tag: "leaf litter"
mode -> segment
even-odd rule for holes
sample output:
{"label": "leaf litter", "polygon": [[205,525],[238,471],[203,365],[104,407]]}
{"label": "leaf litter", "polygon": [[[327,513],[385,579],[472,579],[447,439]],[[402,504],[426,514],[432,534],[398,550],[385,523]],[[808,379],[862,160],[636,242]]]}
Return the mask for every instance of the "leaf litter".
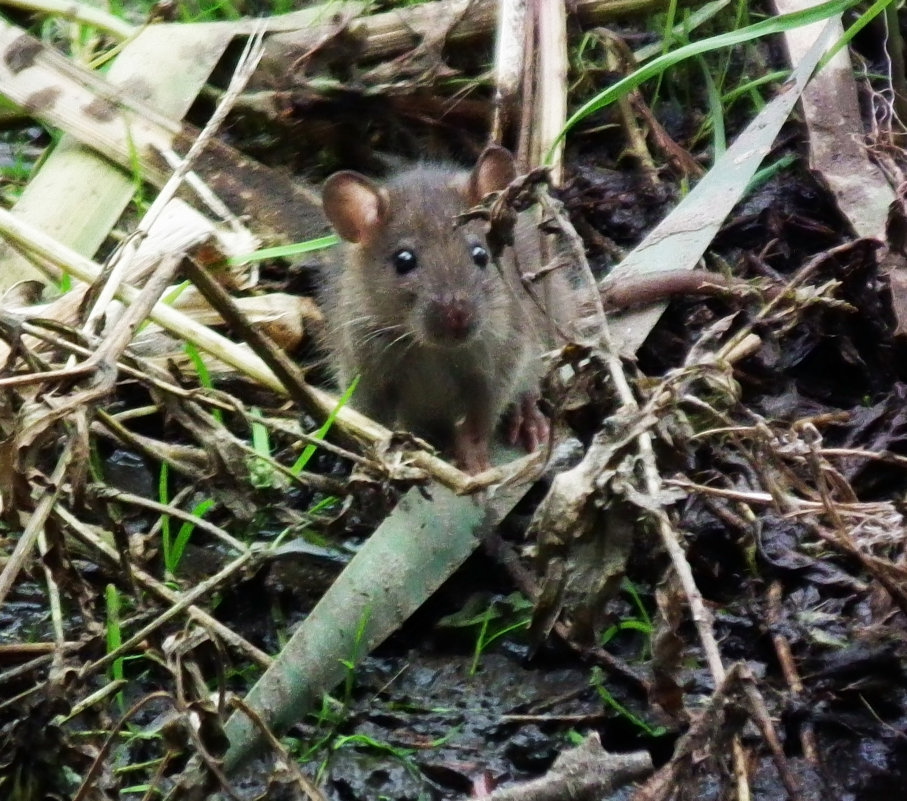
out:
{"label": "leaf litter", "polygon": [[[0,382],[0,495],[9,551],[0,576],[3,705],[0,785],[14,797],[112,797],[153,788],[174,798],[221,792],[225,797],[448,798],[487,793],[492,798],[602,797],[624,783],[623,798],[717,797],[732,787],[758,798],[875,797],[903,786],[904,662],[903,382],[900,375],[899,200],[890,208],[889,249],[848,235],[848,199],[833,203],[816,177],[795,171],[770,178],[720,223],[737,198],[685,218],[692,193],[662,225],[668,252],[643,262],[650,269],[695,267],[707,245],[710,266],[735,268],[707,299],[676,297],[648,339],[657,314],[630,309],[609,326],[620,342],[647,339],[633,364],[605,339],[569,345],[558,356],[546,393],[561,439],[539,484],[539,455],[485,478],[469,479],[416,443],[341,408],[325,443],[314,432],[337,401],[309,384],[258,327],[250,327],[227,293],[255,287],[256,272],[205,282],[212,255],[192,243],[160,253],[156,281],[126,270],[128,310],[118,320],[94,303],[102,283],[68,317],[4,303],[0,331],[9,350]],[[589,141],[567,150],[566,210],[602,260],[612,259],[643,230],[602,224],[601,204],[615,192]],[[422,48],[364,74],[368,91],[428,120],[433,108],[419,93],[445,86],[444,33],[435,30]],[[178,269],[249,350],[159,304]],[[220,365],[136,342],[151,311],[171,334],[217,356]],[[672,193],[667,179],[660,193],[621,192],[621,202],[649,220]],[[875,155],[891,176],[899,175],[899,153],[884,140],[893,118],[875,127]],[[89,281],[103,272],[61,248],[49,248],[38,263],[86,269]],[[401,141],[392,115],[375,112],[384,147]],[[701,239],[687,256],[665,230],[678,228]],[[741,196],[746,181],[717,168],[709,175]],[[240,256],[236,243],[213,231],[218,254]],[[289,468],[307,443],[319,446],[301,471]],[[335,42],[336,28],[305,52],[309,59]],[[273,231],[274,217],[253,213],[250,227]],[[514,586],[534,605],[531,612],[507,593]],[[38,236],[25,236],[16,247],[34,252]],[[478,599],[477,612],[462,614],[466,598]],[[297,330],[319,325],[313,310]],[[810,128],[810,145],[828,132]]]}

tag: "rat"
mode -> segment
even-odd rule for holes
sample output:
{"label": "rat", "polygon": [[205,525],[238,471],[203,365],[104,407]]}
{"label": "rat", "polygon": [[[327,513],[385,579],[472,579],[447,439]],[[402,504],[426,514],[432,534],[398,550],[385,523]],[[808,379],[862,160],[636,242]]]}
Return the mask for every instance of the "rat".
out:
{"label": "rat", "polygon": [[476,220],[460,224],[454,218],[478,204],[486,194],[503,190],[516,176],[515,164],[510,152],[496,145],[485,149],[470,172],[445,164],[422,164],[408,168],[380,184],[356,172],[342,171],[329,176],[322,190],[324,212],[343,242],[338,260],[328,271],[325,296],[328,339],[341,388],[361,377],[351,400],[354,407],[390,427],[404,428],[452,452],[457,466],[473,474],[489,467],[489,443],[503,417],[511,445],[519,441],[531,452],[548,436],[548,422],[537,406],[546,330],[544,315],[522,287],[517,263],[526,271],[538,268],[538,259],[527,246],[533,230],[527,222],[517,222],[516,257],[509,248],[495,264],[485,237],[486,223]]}

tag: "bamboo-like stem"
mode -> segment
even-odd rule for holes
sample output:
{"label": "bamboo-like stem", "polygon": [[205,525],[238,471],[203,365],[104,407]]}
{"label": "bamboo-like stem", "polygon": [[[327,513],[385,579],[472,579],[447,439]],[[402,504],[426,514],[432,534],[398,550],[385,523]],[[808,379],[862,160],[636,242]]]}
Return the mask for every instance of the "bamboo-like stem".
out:
{"label": "bamboo-like stem", "polygon": [[535,142],[532,150],[540,159],[557,141],[557,146],[552,150],[549,161],[552,183],[556,186],[563,182],[563,155],[564,141],[558,138],[566,120],[567,112],[567,77],[568,63],[566,21],[567,17],[564,4],[557,2],[552,3],[536,0],[536,11],[538,46],[538,63],[536,93],[536,124],[533,130]]}

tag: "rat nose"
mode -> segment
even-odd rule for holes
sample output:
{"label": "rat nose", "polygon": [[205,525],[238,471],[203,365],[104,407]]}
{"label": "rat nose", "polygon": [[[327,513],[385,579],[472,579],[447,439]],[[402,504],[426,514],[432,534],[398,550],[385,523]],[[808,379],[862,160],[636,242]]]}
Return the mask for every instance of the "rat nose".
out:
{"label": "rat nose", "polygon": [[427,316],[428,330],[439,341],[453,341],[460,342],[468,338],[475,329],[475,315],[474,304],[465,298],[453,296],[439,297],[432,302]]}
{"label": "rat nose", "polygon": [[445,323],[450,334],[456,339],[465,339],[472,330],[473,317],[471,308],[467,302],[463,300],[457,300],[448,304],[445,311]]}

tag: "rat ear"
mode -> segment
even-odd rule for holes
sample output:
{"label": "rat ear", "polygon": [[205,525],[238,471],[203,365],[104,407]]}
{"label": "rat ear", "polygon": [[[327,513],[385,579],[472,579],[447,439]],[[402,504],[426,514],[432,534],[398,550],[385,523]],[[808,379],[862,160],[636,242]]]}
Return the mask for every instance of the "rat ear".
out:
{"label": "rat ear", "polygon": [[477,204],[486,194],[504,189],[516,176],[516,170],[513,156],[509,151],[502,147],[495,145],[489,145],[481,154],[469,178],[467,186],[468,201],[473,205]]}
{"label": "rat ear", "polygon": [[388,198],[386,192],[365,176],[352,171],[342,171],[332,174],[324,183],[322,191],[322,203],[325,214],[337,232],[343,239],[353,243],[367,241],[386,220],[388,209]]}

